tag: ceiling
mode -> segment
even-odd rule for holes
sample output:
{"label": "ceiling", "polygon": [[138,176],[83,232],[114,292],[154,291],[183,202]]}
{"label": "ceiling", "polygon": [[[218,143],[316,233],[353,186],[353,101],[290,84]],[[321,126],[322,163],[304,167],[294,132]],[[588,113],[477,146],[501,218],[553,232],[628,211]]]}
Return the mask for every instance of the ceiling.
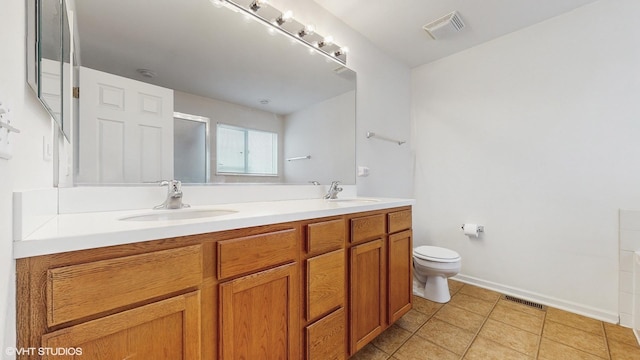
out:
{"label": "ceiling", "polygon": [[[410,0],[314,0],[320,5],[370,40],[376,46],[412,68],[447,56],[556,16],[597,0]],[[466,26],[459,32],[445,38],[434,40],[423,30],[422,26],[456,10],[457,10]]]}

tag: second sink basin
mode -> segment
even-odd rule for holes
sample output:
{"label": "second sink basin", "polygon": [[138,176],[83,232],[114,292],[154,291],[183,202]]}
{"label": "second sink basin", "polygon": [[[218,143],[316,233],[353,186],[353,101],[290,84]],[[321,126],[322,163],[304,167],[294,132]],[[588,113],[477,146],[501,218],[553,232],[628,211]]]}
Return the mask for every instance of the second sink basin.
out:
{"label": "second sink basin", "polygon": [[124,221],[160,221],[181,220],[212,217],[227,215],[238,212],[234,210],[218,209],[194,210],[187,210],[181,209],[179,210],[161,210],[144,214],[125,217],[118,220]]}

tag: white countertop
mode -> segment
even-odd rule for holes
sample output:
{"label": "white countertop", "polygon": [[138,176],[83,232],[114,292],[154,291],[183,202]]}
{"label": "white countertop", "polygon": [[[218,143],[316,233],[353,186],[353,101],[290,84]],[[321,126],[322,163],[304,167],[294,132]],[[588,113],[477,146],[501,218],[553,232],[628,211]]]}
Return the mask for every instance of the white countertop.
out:
{"label": "white countertop", "polygon": [[197,206],[182,210],[157,210],[161,211],[187,211],[217,209],[238,211],[232,214],[203,218],[176,220],[144,221],[124,221],[120,218],[152,213],[152,209],[65,214],[57,215],[24,239],[14,242],[13,258],[21,258],[102,247],[175,237],[302,220],[411,205],[416,204],[414,199],[361,198],[366,201],[354,201],[358,199],[343,199],[339,202],[316,199],[236,203],[207,206]]}

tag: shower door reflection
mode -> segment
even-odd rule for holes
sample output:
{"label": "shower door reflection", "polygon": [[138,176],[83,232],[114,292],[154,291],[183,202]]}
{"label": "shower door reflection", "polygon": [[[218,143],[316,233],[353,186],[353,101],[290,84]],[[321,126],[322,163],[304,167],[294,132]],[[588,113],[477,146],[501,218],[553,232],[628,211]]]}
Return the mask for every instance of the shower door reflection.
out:
{"label": "shower door reflection", "polygon": [[209,118],[193,115],[174,112],[174,178],[185,183],[204,183],[209,182],[210,178],[209,165],[210,167]]}

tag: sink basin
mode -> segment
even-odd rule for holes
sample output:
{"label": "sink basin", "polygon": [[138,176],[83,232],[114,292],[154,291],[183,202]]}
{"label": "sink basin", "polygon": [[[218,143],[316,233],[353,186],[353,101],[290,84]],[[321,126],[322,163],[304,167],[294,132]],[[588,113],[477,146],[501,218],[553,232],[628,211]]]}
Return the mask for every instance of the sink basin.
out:
{"label": "sink basin", "polygon": [[343,199],[327,199],[328,202],[347,203],[357,203],[355,202],[364,203],[370,203],[377,202],[381,201],[377,199],[361,198],[347,198]]}
{"label": "sink basin", "polygon": [[216,209],[209,209],[207,210],[161,210],[144,214],[125,217],[118,220],[124,221],[160,221],[181,220],[203,218],[227,215],[238,212],[234,210]]}

